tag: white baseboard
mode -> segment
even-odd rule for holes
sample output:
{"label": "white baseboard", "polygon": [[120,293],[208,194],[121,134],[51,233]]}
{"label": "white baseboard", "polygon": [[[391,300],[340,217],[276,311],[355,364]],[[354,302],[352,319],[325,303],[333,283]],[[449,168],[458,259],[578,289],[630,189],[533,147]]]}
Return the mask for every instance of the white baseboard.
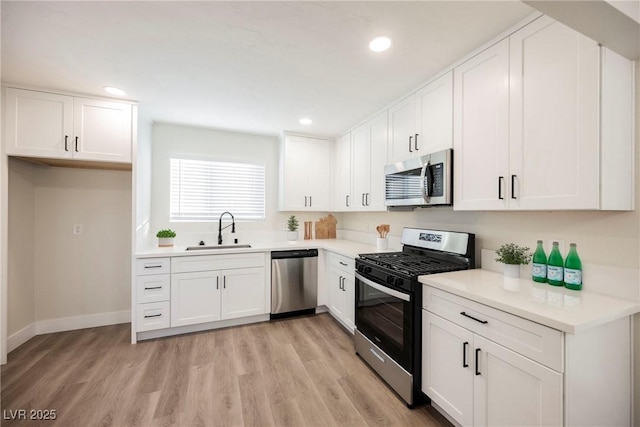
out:
{"label": "white baseboard", "polygon": [[9,353],[35,336],[36,336],[36,322],[30,324],[18,331],[9,336],[7,340],[7,353]]}
{"label": "white baseboard", "polygon": [[59,332],[80,329],[118,324],[131,322],[131,310],[124,310],[123,311],[111,312],[76,316],[53,319],[36,321],[36,335]]}
{"label": "white baseboard", "polygon": [[111,312],[77,316],[37,321],[12,334],[7,340],[7,352],[9,353],[32,338],[37,335],[95,327],[105,326],[124,323],[129,323],[131,320],[131,314],[130,310],[122,310],[124,311]]}

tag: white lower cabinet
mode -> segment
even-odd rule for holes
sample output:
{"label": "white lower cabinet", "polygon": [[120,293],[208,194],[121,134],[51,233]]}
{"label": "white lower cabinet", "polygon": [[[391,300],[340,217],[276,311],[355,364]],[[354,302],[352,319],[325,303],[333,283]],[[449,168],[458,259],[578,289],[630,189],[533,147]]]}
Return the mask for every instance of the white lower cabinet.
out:
{"label": "white lower cabinet", "polygon": [[[267,313],[267,288],[265,280],[265,254],[244,254],[183,257],[172,260],[171,295],[171,326],[176,327],[263,314]],[[223,266],[235,266],[224,270]]]}
{"label": "white lower cabinet", "polygon": [[331,314],[335,318],[352,333],[355,331],[355,277],[354,272],[355,266],[355,262],[353,258],[346,257],[333,253],[329,253],[328,278],[328,289],[329,309]]}
{"label": "white lower cabinet", "polygon": [[542,426],[631,425],[631,322],[628,316],[573,334],[567,333],[433,287],[425,286],[423,296],[422,325],[422,391],[431,398],[433,403],[453,420],[463,426]]}
{"label": "white lower cabinet", "polygon": [[170,327],[170,258],[154,258],[152,259],[140,259],[136,261],[135,268],[136,275],[135,282],[135,304],[133,308],[135,312],[135,331],[142,332],[166,328]]}
{"label": "white lower cabinet", "polygon": [[423,309],[423,340],[425,347],[423,358],[423,391],[439,406],[457,422],[465,426],[547,426],[562,425],[562,375],[523,356]]}

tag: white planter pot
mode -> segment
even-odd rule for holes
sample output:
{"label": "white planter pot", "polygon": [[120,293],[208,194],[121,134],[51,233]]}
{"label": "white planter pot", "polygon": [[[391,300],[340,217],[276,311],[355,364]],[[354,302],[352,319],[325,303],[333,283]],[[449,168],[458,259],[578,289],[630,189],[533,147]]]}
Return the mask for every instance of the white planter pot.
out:
{"label": "white planter pot", "polygon": [[505,277],[512,278],[519,278],[520,276],[520,265],[518,264],[504,264],[503,267],[504,265],[503,273]]}
{"label": "white planter pot", "polygon": [[158,238],[158,246],[161,247],[170,247],[174,245],[174,238]]}
{"label": "white planter pot", "polygon": [[298,239],[298,231],[288,231],[287,234],[287,240],[292,241],[297,241]]}

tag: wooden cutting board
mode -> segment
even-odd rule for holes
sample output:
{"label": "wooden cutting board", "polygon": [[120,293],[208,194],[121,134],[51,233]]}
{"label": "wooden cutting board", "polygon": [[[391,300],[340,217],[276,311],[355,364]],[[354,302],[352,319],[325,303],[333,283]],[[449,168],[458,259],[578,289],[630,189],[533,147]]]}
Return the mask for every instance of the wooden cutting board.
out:
{"label": "wooden cutting board", "polygon": [[336,228],[337,220],[332,214],[328,214],[328,216],[320,219],[319,221],[315,222],[315,239],[323,239],[336,238]]}

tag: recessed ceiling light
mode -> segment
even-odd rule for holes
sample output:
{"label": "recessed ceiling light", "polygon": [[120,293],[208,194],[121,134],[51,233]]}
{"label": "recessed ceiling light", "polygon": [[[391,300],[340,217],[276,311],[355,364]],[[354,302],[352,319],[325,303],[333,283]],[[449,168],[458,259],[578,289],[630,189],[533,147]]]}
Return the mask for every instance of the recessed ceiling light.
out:
{"label": "recessed ceiling light", "polygon": [[308,118],[302,118],[299,120],[300,124],[304,125],[308,125],[312,124],[312,120]]}
{"label": "recessed ceiling light", "polygon": [[109,86],[105,86],[104,89],[106,92],[112,95],[118,96],[122,96],[126,95],[126,92],[123,90],[119,88]]}
{"label": "recessed ceiling light", "polygon": [[374,51],[375,52],[381,52],[387,50],[391,45],[391,41],[392,40],[387,37],[377,37],[370,42],[369,46],[370,50]]}

